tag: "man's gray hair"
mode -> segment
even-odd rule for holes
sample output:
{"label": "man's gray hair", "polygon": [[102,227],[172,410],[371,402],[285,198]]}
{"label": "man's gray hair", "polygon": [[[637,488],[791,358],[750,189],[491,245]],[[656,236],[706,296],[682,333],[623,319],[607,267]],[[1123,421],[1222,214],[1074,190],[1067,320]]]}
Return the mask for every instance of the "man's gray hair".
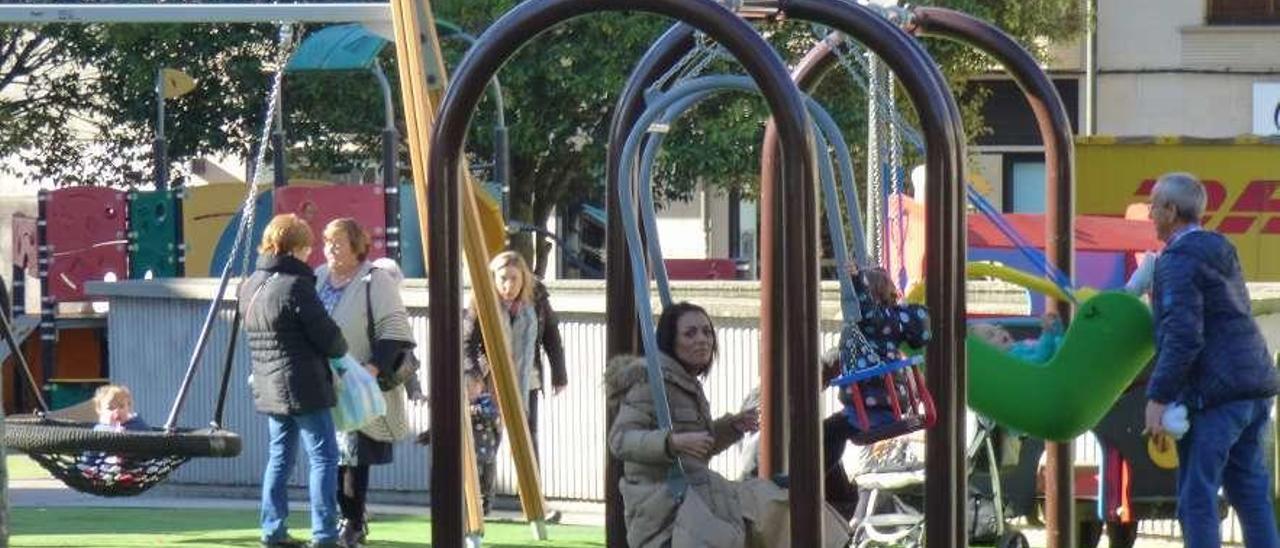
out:
{"label": "man's gray hair", "polygon": [[1181,172],[1163,174],[1157,181],[1153,191],[1152,205],[1157,206],[1168,204],[1172,206],[1178,219],[1184,222],[1198,223],[1203,216],[1206,208],[1207,199],[1204,187],[1197,177],[1192,174]]}

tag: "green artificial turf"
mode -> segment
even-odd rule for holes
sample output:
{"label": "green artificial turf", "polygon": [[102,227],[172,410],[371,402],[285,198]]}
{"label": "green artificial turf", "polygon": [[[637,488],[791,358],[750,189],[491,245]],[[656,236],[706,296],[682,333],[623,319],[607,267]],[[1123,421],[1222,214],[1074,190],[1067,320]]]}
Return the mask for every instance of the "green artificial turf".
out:
{"label": "green artificial turf", "polygon": [[[92,547],[105,548],[146,546],[219,547],[257,547],[259,539],[257,511],[247,510],[165,509],[139,508],[10,508],[11,547]],[[488,523],[483,545],[489,547],[604,547],[604,529],[597,527],[548,525],[548,541],[536,542],[532,539],[530,525],[522,523]],[[430,525],[426,516],[378,515],[371,524],[370,546],[391,548],[429,546]],[[291,535],[304,539],[309,537],[308,515],[304,512],[294,512],[289,519]]]}

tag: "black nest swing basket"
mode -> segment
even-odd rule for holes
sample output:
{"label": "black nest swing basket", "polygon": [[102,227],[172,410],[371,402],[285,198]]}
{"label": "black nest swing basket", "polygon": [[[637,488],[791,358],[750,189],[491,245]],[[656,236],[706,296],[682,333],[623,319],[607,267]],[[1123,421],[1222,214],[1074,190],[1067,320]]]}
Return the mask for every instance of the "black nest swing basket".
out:
{"label": "black nest swing basket", "polygon": [[242,445],[240,436],[220,426],[226,398],[236,336],[239,330],[240,312],[236,309],[214,419],[208,429],[175,428],[176,418],[184,402],[211,325],[206,325],[197,343],[195,352],[165,427],[120,431],[98,430],[95,423],[51,417],[47,404],[37,388],[29,366],[14,337],[7,314],[0,313],[0,333],[20,365],[41,410],[33,415],[7,417],[4,422],[4,443],[7,448],[24,453],[56,478],[75,490],[96,496],[113,497],[139,495],[166,479],[168,475],[191,458],[204,457],[230,458],[240,455]]}

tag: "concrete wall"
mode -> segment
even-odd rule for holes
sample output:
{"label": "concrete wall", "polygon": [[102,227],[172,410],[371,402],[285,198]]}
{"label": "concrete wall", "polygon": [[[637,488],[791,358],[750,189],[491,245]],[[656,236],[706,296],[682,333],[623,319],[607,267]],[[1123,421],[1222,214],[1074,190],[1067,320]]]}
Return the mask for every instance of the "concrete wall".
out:
{"label": "concrete wall", "polygon": [[1274,26],[1206,26],[1206,2],[1202,0],[1100,0],[1098,8],[1098,133],[1117,135],[1184,135],[1206,137],[1223,137],[1251,133],[1252,83],[1280,81],[1280,34]]}
{"label": "concrete wall", "polygon": [[1246,75],[1163,73],[1159,74],[1103,74],[1098,78],[1098,133],[1105,135],[1182,135],[1202,137],[1231,137],[1252,132],[1252,87],[1255,82],[1280,80],[1280,74],[1270,77]]}

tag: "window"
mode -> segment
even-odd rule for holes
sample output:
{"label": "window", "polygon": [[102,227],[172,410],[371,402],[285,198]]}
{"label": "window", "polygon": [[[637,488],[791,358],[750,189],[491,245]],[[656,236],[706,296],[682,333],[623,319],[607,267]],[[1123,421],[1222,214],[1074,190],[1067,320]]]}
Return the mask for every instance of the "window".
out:
{"label": "window", "polygon": [[1212,24],[1233,25],[1266,24],[1280,24],[1280,0],[1208,0],[1208,23]]}
{"label": "window", "polygon": [[[992,132],[976,137],[976,144],[982,146],[1037,146],[1042,144],[1040,133],[1033,113],[1024,94],[1013,80],[977,80],[968,84],[974,89],[981,88],[988,90],[990,94],[982,107],[981,114],[984,123]],[[1077,79],[1057,78],[1053,82],[1065,106],[1073,131],[1077,130],[1079,86]]]}
{"label": "window", "polygon": [[1046,172],[1043,154],[1005,154],[1003,158],[1002,209],[1004,213],[1044,213],[1046,196]]}

